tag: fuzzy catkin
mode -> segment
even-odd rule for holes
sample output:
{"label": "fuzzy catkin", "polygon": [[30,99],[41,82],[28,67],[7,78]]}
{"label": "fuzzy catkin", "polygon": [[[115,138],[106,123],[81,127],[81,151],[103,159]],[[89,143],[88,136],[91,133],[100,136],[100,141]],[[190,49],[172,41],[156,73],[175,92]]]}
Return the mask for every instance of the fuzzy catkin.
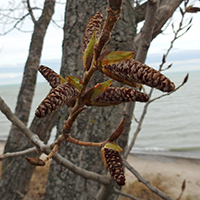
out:
{"label": "fuzzy catkin", "polygon": [[44,77],[49,83],[52,88],[54,88],[61,84],[60,76],[55,72],[51,69],[43,65],[41,65],[38,69],[38,70]]}
{"label": "fuzzy catkin", "polygon": [[118,151],[112,149],[104,148],[104,154],[107,165],[108,170],[110,171],[111,175],[118,185],[122,186],[125,185],[125,178],[123,166],[122,160],[120,156]]}
{"label": "fuzzy catkin", "polygon": [[85,31],[83,41],[83,48],[82,52],[84,53],[85,50],[94,32],[96,33],[97,40],[99,38],[101,31],[101,27],[103,19],[103,14],[101,12],[97,12],[90,20],[87,25]]}
{"label": "fuzzy catkin", "polygon": [[121,87],[110,87],[104,91],[100,96],[93,100],[93,102],[100,103],[114,104],[118,104],[124,102],[136,101],[143,102],[147,102],[149,98],[147,94],[141,92],[131,88]]}
{"label": "fuzzy catkin", "polygon": [[52,90],[47,96],[41,103],[38,107],[35,112],[35,115],[40,118],[50,114],[51,113],[59,109],[62,105],[67,103],[75,98],[79,93],[73,86],[68,83],[63,83],[65,84],[60,85]]}
{"label": "fuzzy catkin", "polygon": [[[108,76],[112,78],[112,74],[120,78],[131,82],[135,82],[140,84],[144,84],[153,88],[159,89],[160,90],[164,92],[170,92],[174,90],[175,86],[173,82],[171,81],[165,76],[156,70],[140,62],[133,59],[129,59],[112,65],[108,65],[101,68],[100,66],[100,70]],[[104,72],[102,70],[102,68],[104,68]]]}

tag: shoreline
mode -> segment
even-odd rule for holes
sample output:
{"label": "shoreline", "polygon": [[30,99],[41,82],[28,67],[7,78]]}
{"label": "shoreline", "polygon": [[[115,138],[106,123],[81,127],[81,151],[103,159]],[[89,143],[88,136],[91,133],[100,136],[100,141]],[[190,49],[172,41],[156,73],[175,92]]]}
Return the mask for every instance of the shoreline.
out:
{"label": "shoreline", "polygon": [[[184,159],[199,160],[200,162],[200,150],[189,150],[191,151],[183,150],[178,151],[172,150],[174,151],[168,150],[159,151],[147,150],[132,150],[130,153],[130,155],[134,156],[135,155],[142,157],[157,157],[155,156],[166,158],[180,159]],[[5,140],[0,140],[0,156],[3,153],[6,142]]]}
{"label": "shoreline", "polygon": [[133,150],[129,153],[132,155],[150,156],[157,156],[170,157],[180,159],[178,158],[183,159],[189,159],[200,160],[200,150],[193,150],[189,151],[185,150],[181,151],[173,151],[169,150],[161,151],[153,151],[149,150],[147,151],[143,150],[133,151]]}
{"label": "shoreline", "polygon": [[[131,152],[127,159],[130,165],[136,169],[144,178],[151,182],[154,180],[162,180],[160,184],[165,186],[169,195],[175,199],[177,198],[181,191],[182,182],[186,179],[186,188],[183,195],[182,200],[200,200],[200,159],[189,158],[165,155],[139,153]],[[128,186],[134,182],[138,182],[135,176],[126,169],[125,168],[126,184]],[[2,155],[6,141],[0,141],[0,153]]]}
{"label": "shoreline", "polygon": [[[185,179],[186,185],[185,190],[183,194],[182,200],[200,200],[200,159],[188,158],[182,158],[173,156],[161,155],[139,154],[131,153],[127,159],[130,165],[138,171],[140,175],[144,177],[147,181],[153,182],[156,180],[161,181],[158,186],[163,186],[167,188],[167,192],[172,198],[177,199],[177,198],[181,191],[182,184]],[[134,182],[138,182],[135,176],[126,169],[125,172],[127,186]]]}

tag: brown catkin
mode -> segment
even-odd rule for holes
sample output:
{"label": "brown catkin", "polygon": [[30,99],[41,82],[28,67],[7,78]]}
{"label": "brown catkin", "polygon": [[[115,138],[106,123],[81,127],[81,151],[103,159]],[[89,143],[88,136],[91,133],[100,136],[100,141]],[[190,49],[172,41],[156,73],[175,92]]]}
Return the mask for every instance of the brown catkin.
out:
{"label": "brown catkin", "polygon": [[110,171],[111,175],[118,185],[122,186],[125,185],[125,179],[123,165],[122,160],[120,156],[118,151],[112,149],[104,148],[104,154],[108,170]]}
{"label": "brown catkin", "polygon": [[[111,73],[111,77],[113,73],[116,76],[129,81],[131,82],[135,82],[140,84],[144,84],[150,86],[150,87],[158,89],[164,92],[169,92],[174,90],[175,86],[173,82],[172,82],[165,76],[156,70],[140,62],[133,59],[129,59],[112,65],[104,66],[105,69]],[[109,74],[105,74],[108,75],[109,77]],[[100,71],[102,71],[101,68]]]}
{"label": "brown catkin", "polygon": [[106,104],[104,103],[111,104],[118,104],[122,102],[138,101],[141,102],[147,102],[149,98],[147,94],[141,92],[131,88],[121,87],[110,87],[104,91],[100,96],[93,100],[93,102],[101,103]]}
{"label": "brown catkin", "polygon": [[41,103],[38,107],[35,112],[35,115],[40,118],[45,116],[48,115],[54,111],[58,110],[63,104],[65,104],[75,98],[79,93],[73,86],[68,83],[63,83],[65,84],[60,85],[52,90],[47,96]]}
{"label": "brown catkin", "polygon": [[61,84],[60,77],[58,74],[51,69],[43,65],[41,65],[38,69],[38,70],[44,77],[49,83],[52,88],[54,88]]}
{"label": "brown catkin", "polygon": [[99,38],[101,31],[101,27],[103,19],[103,14],[101,12],[97,12],[90,20],[87,25],[86,28],[84,35],[83,42],[83,54],[85,50],[94,32],[96,33],[97,40]]}

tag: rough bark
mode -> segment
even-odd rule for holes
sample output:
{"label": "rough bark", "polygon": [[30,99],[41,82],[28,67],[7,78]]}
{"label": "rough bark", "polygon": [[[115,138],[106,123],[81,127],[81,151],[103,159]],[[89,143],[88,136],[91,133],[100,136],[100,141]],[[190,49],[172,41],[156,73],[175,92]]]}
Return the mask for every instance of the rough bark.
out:
{"label": "rough bark", "polygon": [[[71,0],[67,0],[64,30],[63,53],[61,75],[65,77],[68,74],[77,76],[81,78],[83,74],[83,67],[81,59],[80,60],[83,35],[86,25],[92,15],[99,11],[103,12],[105,17],[105,9],[107,5],[107,1],[95,1],[91,0],[87,1],[83,1],[83,0],[75,2]],[[51,200],[56,199],[75,199],[79,200],[94,199],[100,188],[100,185],[96,182],[84,179],[65,168],[52,161],[46,191],[45,199]],[[105,108],[96,107],[88,108],[81,113],[73,127],[72,136],[81,140],[99,142],[107,139],[108,135],[111,134],[118,125],[122,117],[123,105],[118,106],[113,106]],[[133,38],[135,34],[135,28],[133,8],[131,6],[130,1],[124,1],[121,19],[116,24],[112,34],[112,38],[107,47],[111,50],[131,50],[132,46]],[[93,147],[83,147],[72,144],[63,144],[59,150],[60,154],[77,165],[87,169],[101,174],[105,172],[100,156],[100,149]],[[65,117],[66,119],[67,108],[63,108],[59,114],[58,133],[62,130]],[[99,73],[97,71],[94,78],[92,81],[93,85],[95,83],[104,81],[105,77]],[[126,142],[124,142],[121,146],[125,146]],[[107,195],[109,196],[112,191]]]}
{"label": "rough bark", "polygon": [[[37,68],[39,64],[43,45],[44,38],[46,31],[51,19],[54,11],[55,0],[45,0],[44,7],[42,13],[39,19],[35,22],[29,50],[29,54],[25,65],[23,79],[18,97],[17,103],[15,111],[15,115],[26,125],[27,125],[28,120],[36,82]],[[1,199],[22,199],[22,194],[26,194],[31,176],[34,167],[29,164],[25,161],[24,156],[20,156],[20,157],[5,159],[2,165],[2,173],[0,185],[0,193]],[[7,142],[5,147],[4,152],[13,152],[22,150],[26,149],[31,146],[30,141],[13,125],[12,125]],[[33,120],[35,121],[32,123],[31,130],[39,132],[42,134],[48,133],[51,126],[50,120],[44,121]],[[45,125],[46,129],[40,129],[43,128],[41,124]],[[50,125],[48,128],[48,123]]]}

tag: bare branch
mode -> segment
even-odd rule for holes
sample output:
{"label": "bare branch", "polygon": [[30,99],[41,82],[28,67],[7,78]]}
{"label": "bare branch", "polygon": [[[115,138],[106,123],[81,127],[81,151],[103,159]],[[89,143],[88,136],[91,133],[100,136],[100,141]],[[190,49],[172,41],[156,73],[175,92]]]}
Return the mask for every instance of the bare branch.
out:
{"label": "bare branch", "polygon": [[35,147],[33,147],[22,151],[9,153],[9,152],[2,155],[0,155],[0,161],[1,161],[7,158],[15,157],[25,155],[29,153],[38,152],[38,149]]}
{"label": "bare branch", "polygon": [[156,16],[156,12],[158,8],[158,2],[156,1],[150,2],[152,1],[148,1],[147,6],[145,18],[145,22],[139,34],[135,37],[134,42],[135,48],[139,50],[137,50],[136,60],[141,61],[139,62],[144,62],[146,57],[147,52],[149,48],[151,40],[152,40],[152,36],[155,24]]}
{"label": "bare branch", "polygon": [[44,145],[44,143],[40,140],[38,136],[32,132],[26,127],[24,123],[15,116],[10,109],[6,104],[0,96],[0,109],[11,122],[21,130],[24,135],[30,139],[37,148],[42,149],[43,149]]}
{"label": "bare branch", "polygon": [[176,200],[181,200],[182,197],[186,187],[186,181],[185,179],[182,183],[181,192],[179,196]]}
{"label": "bare branch", "polygon": [[[26,127],[24,123],[23,123],[14,115],[10,109],[6,104],[0,96],[0,109],[12,123],[20,129],[25,136],[29,138],[38,149],[47,154],[51,152],[51,151],[48,145],[46,145],[41,141],[37,135],[32,132]],[[105,185],[110,184],[111,179],[107,176],[105,175],[100,175],[96,173],[85,170],[75,165],[57,153],[56,153],[53,155],[53,159],[58,163],[64,166],[73,172],[85,178],[93,180]],[[21,154],[15,151],[15,156],[17,156]],[[28,150],[24,150],[27,151],[31,151],[30,149]],[[23,152],[22,152],[20,153],[25,153]],[[13,156],[14,152],[12,155]]]}
{"label": "bare branch", "polygon": [[137,198],[127,194],[115,188],[114,187],[114,192],[119,195],[127,197],[133,200],[141,200]]}
{"label": "bare branch", "polygon": [[[17,25],[21,23],[28,15],[29,17],[29,13],[26,14],[19,19],[14,25],[13,27],[6,31],[2,34],[0,34],[0,36],[8,34],[10,32],[15,29],[19,30],[21,30],[17,28]],[[24,32],[24,31],[23,30],[23,32]]]}
{"label": "bare branch", "polygon": [[65,167],[72,171],[74,173],[79,175],[84,178],[96,181],[99,183],[106,185],[109,185],[111,183],[111,179],[109,178],[107,177],[109,176],[104,175],[100,175],[94,172],[89,171],[75,165],[68,160],[62,157],[60,154],[56,153],[55,153],[52,158],[59,164],[60,164]]}
{"label": "bare branch", "polygon": [[27,5],[29,13],[34,24],[36,23],[36,21],[32,11],[32,9],[30,5],[30,1],[28,0],[27,1]]}
{"label": "bare branch", "polygon": [[131,172],[133,173],[138,180],[138,181],[143,183],[145,185],[154,193],[158,196],[165,200],[175,200],[168,195],[163,192],[154,186],[147,180],[142,177],[124,158],[123,160],[124,166]]}

